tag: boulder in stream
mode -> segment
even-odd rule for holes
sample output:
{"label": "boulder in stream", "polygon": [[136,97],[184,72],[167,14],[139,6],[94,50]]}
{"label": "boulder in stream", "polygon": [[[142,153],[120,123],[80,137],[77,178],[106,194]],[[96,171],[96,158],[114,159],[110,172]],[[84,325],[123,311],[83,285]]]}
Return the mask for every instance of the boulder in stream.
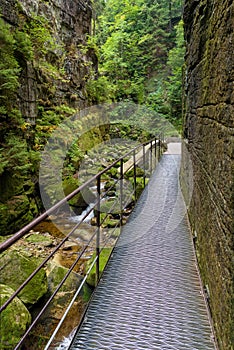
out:
{"label": "boulder in stream", "polygon": [[[11,287],[12,289],[17,290],[18,288],[38,266],[41,260],[37,258],[30,257],[23,253],[13,250],[6,253],[3,253],[0,259],[0,264],[2,267],[0,271],[0,279],[2,283]],[[45,271],[42,269],[32,279],[19,294],[18,297],[27,305],[32,305],[36,303],[47,291],[47,280]]]}

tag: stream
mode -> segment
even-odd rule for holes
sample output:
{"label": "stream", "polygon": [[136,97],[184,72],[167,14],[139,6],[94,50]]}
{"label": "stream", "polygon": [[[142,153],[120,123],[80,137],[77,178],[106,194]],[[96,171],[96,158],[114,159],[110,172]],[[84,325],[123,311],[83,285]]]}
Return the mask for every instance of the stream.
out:
{"label": "stream", "polygon": [[[47,255],[73,228],[77,223],[82,222],[69,238],[62,248],[55,254],[51,263],[64,268],[70,268],[77,256],[93,235],[96,229],[96,219],[93,209],[85,219],[84,218],[94,205],[94,202],[88,203],[81,213],[77,216],[72,210],[70,215],[60,213],[55,218],[51,217],[35,227],[29,234],[37,234],[49,236],[53,242],[52,246],[44,247],[43,252],[38,253]],[[50,347],[51,350],[63,350],[67,349],[73,336],[78,323],[82,316],[86,305],[92,292],[89,286],[85,284],[80,296],[77,299]],[[114,247],[118,234],[114,233],[114,228],[119,220],[120,203],[114,204],[115,201],[119,203],[118,196],[119,186],[118,184],[109,192],[107,197],[101,201],[101,212],[103,216],[107,215],[107,222],[102,225],[100,232],[101,246],[104,246],[108,240],[108,247]],[[67,302],[62,305],[58,305],[59,309],[52,305],[51,313],[42,318],[35,332],[47,340],[42,342],[44,347],[49,339],[46,335],[51,335],[61,318],[64,311],[68,305]],[[104,158],[108,158],[108,162],[103,160],[103,152],[95,152],[96,161],[90,160],[88,156],[81,172],[85,169],[85,177],[90,177],[94,172],[93,168],[98,166],[100,172],[100,164],[104,167],[111,163],[122,154],[127,152],[128,148],[121,146],[119,152],[115,146],[115,157],[110,157],[108,151],[105,152]],[[94,239],[76,266],[74,272],[80,276],[84,276],[86,272],[86,267],[96,248],[96,240]],[[106,193],[118,178],[118,170],[116,166],[107,179],[103,179],[101,183],[101,195]],[[35,343],[32,337],[31,344],[27,345],[27,349],[34,350],[38,350]],[[97,194],[97,187],[92,185],[89,189],[95,197]],[[131,211],[128,207],[124,212],[124,220],[126,221]],[[132,189],[124,188],[124,192],[131,193]],[[102,160],[98,159],[97,153],[102,156]],[[110,210],[111,214],[107,214]],[[89,166],[92,162],[92,167]]]}

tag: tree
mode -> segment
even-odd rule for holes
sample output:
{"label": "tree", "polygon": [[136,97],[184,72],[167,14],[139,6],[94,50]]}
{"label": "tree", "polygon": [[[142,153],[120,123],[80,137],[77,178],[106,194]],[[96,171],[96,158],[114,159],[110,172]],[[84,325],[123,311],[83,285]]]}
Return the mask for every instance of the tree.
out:
{"label": "tree", "polygon": [[171,116],[177,120],[181,118],[182,110],[182,71],[184,62],[185,48],[184,38],[183,21],[180,21],[176,28],[176,46],[170,50],[168,57],[168,66],[170,70],[170,74],[168,78],[168,89],[169,101],[171,108]]}
{"label": "tree", "polygon": [[[172,25],[174,16],[180,16],[180,1],[176,0],[165,1],[135,0],[107,0],[104,8],[102,1],[96,1],[96,8],[102,6],[102,13],[98,18],[98,23],[96,39],[100,50],[100,74],[107,76],[111,82],[115,86],[116,94],[116,99],[128,98],[132,96],[135,99],[142,100],[142,85],[146,95],[149,79],[155,79],[159,72],[166,67],[168,56],[168,52],[174,45],[175,31],[170,29],[170,25]],[[137,90],[136,85],[139,85],[139,93],[135,94]]]}

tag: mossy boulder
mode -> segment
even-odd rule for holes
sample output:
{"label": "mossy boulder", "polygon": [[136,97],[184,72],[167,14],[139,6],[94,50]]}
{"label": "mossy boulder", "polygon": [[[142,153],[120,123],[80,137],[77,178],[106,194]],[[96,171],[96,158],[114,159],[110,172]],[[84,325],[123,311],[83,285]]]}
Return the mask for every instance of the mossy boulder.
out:
{"label": "mossy boulder", "polygon": [[[105,191],[109,191],[111,190],[116,191],[116,181],[112,179],[109,180],[105,183],[104,188]],[[108,195],[110,196],[109,192]]]}
{"label": "mossy boulder", "polygon": [[110,177],[114,179],[118,179],[119,177],[119,173],[118,171],[119,165],[117,162],[116,167],[112,167],[111,169],[107,171],[107,173]]}
{"label": "mossy boulder", "polygon": [[2,236],[7,235],[13,233],[23,226],[27,223],[31,221],[36,214],[38,210],[36,205],[34,201],[29,200],[28,195],[20,195],[13,197],[5,203],[0,204],[0,231]]}
{"label": "mossy boulder", "polygon": [[[66,280],[63,285],[60,289],[51,303],[48,309],[43,316],[43,320],[47,320],[45,322],[49,324],[53,323],[55,319],[59,320],[62,316],[66,307],[70,302],[75,292],[81,284],[82,278],[80,275],[72,271]],[[56,289],[67,273],[68,269],[62,266],[58,265],[52,261],[47,267],[48,289],[48,295],[51,295]]]}
{"label": "mossy boulder", "polygon": [[26,241],[30,243],[44,247],[48,247],[52,245],[53,243],[52,239],[51,238],[41,234],[33,233],[35,234],[32,234],[26,238]]}
{"label": "mossy boulder", "polygon": [[113,228],[120,225],[120,219],[114,219],[112,215],[104,213],[101,213],[100,217],[101,225],[104,228]]}
{"label": "mossy boulder", "polygon": [[[137,177],[136,180],[136,200],[138,200],[140,196],[144,189],[144,179],[141,177]],[[129,177],[129,181],[130,181],[133,187],[134,187],[134,179],[133,177]],[[145,179],[145,184],[147,185],[148,182],[148,178]],[[134,196],[133,197],[134,199]]]}
{"label": "mossy boulder", "polygon": [[[0,349],[2,350],[13,349],[19,341],[27,329],[31,322],[31,316],[29,312],[26,307],[20,299],[16,297],[13,300],[1,314],[0,316],[1,338]],[[0,283],[0,304],[3,305],[14,292],[14,290],[8,286]]]}
{"label": "mossy boulder", "polygon": [[[48,282],[49,292],[53,293],[68,271],[68,269],[62,266],[58,265],[57,265],[52,262],[48,267],[47,270],[48,278]],[[72,272],[68,277],[64,284],[63,285],[60,290],[60,292],[74,292],[79,286],[81,282],[82,278],[81,276],[76,273]]]}
{"label": "mossy boulder", "polygon": [[[99,258],[99,267],[100,275],[101,275],[109,259],[112,252],[112,248],[104,248],[101,252]],[[88,277],[86,281],[90,286],[95,287],[96,285],[96,264],[94,264],[94,265],[88,276]],[[86,269],[86,274],[90,267],[94,260],[96,256],[96,253],[94,253],[91,259],[87,262]]]}
{"label": "mossy boulder", "polygon": [[[2,283],[7,285],[16,290],[28,277],[38,266],[40,262],[39,259],[27,256],[14,250],[3,254],[0,259],[0,264],[2,267],[0,271],[0,279]],[[47,291],[47,280],[45,271],[42,268],[25,287],[19,294],[18,297],[27,305],[32,305],[36,303]]]}
{"label": "mossy boulder", "polygon": [[119,214],[120,212],[120,204],[118,198],[117,199],[113,199],[102,201],[100,207],[100,212],[103,213]]}
{"label": "mossy boulder", "polygon": [[[135,170],[136,174],[136,177],[143,177],[145,174],[144,169],[141,168],[137,166]],[[134,176],[134,168],[133,168],[124,174],[125,178],[129,178]]]}
{"label": "mossy boulder", "polygon": [[[75,213],[75,214],[79,215],[87,208],[89,204],[95,202],[96,198],[92,191],[88,188],[85,188],[79,193],[75,196],[69,201],[70,206],[72,207]],[[79,187],[78,182],[71,178],[70,179],[66,179],[63,184],[64,192],[65,196],[66,196],[71,193]]]}

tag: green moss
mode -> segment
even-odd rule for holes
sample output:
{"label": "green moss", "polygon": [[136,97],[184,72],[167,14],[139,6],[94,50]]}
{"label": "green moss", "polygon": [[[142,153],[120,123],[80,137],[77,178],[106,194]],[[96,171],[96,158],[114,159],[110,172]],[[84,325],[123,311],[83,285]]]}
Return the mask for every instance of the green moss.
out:
{"label": "green moss", "polygon": [[45,246],[49,246],[52,245],[52,240],[50,238],[43,235],[37,234],[34,234],[30,235],[30,236],[26,238],[26,241],[31,243],[38,244]]}
{"label": "green moss", "polygon": [[[20,300],[17,296],[7,307],[0,315],[1,335],[0,349],[3,350],[13,349],[19,341],[27,329],[31,322],[31,316],[29,312],[25,306]],[[8,286],[1,284],[0,287],[0,304],[3,305],[6,301],[14,292],[14,290]]]}
{"label": "green moss", "polygon": [[[143,177],[145,173],[143,169],[139,167],[136,167],[136,176],[139,177]],[[132,167],[132,169],[128,171],[125,175],[126,178],[129,178],[134,176],[134,170]]]}
{"label": "green moss", "polygon": [[120,213],[120,204],[117,198],[113,200],[109,200],[102,202],[101,201],[100,211],[101,213],[105,213],[118,214]]}
{"label": "green moss", "polygon": [[[48,268],[49,272],[48,275],[49,293],[53,293],[59,284],[68,272],[68,269],[62,266],[55,265],[54,266],[52,262],[51,264]],[[77,289],[80,284],[81,280],[81,276],[76,273],[72,272],[67,279],[63,285],[60,290],[60,292],[71,292]],[[60,298],[63,298],[63,293],[60,295],[58,295],[56,303],[58,302]]]}
{"label": "green moss", "polygon": [[[111,169],[107,171],[107,173],[110,177],[114,179],[118,179],[119,177],[119,173],[117,168],[113,167]],[[119,165],[117,165],[115,166],[119,168]]]}
{"label": "green moss", "polygon": [[100,225],[104,228],[112,228],[116,227],[120,223],[119,219],[115,219],[110,215],[105,213],[101,213],[100,216],[100,220],[102,224]]}
{"label": "green moss", "polygon": [[[25,256],[16,251],[11,251],[9,252],[3,253],[0,259],[0,263],[2,267],[0,271],[0,278],[1,282],[9,286],[13,289],[16,290],[26,279],[38,266],[40,263],[40,259]],[[47,280],[46,275],[44,270],[40,270],[36,275],[19,294],[18,296],[25,304],[30,305],[35,304],[47,291]]]}
{"label": "green moss", "polygon": [[[136,180],[136,200],[138,200],[140,196],[144,189],[144,179],[141,177],[137,177]],[[131,183],[134,189],[134,179],[133,177],[129,177],[128,179]],[[145,182],[146,186],[149,180],[148,178],[145,178]],[[134,197],[133,198],[134,200]]]}
{"label": "green moss", "polygon": [[112,179],[109,179],[105,184],[104,188],[105,190],[106,191],[111,190],[116,191],[116,181]]}
{"label": "green moss", "polygon": [[0,204],[0,230],[2,235],[6,235],[10,233],[14,233],[18,229],[22,227],[27,223],[33,219],[33,214],[37,212],[36,204],[30,201],[27,195],[20,195],[13,197],[4,204]]}
{"label": "green moss", "polygon": [[[102,274],[112,252],[112,248],[104,248],[101,252],[99,258],[99,266],[100,274]],[[87,283],[91,286],[95,287],[96,283],[96,264],[95,264],[92,269],[87,279]],[[96,256],[96,252],[88,262],[86,266],[86,272],[88,271],[90,267]]]}

